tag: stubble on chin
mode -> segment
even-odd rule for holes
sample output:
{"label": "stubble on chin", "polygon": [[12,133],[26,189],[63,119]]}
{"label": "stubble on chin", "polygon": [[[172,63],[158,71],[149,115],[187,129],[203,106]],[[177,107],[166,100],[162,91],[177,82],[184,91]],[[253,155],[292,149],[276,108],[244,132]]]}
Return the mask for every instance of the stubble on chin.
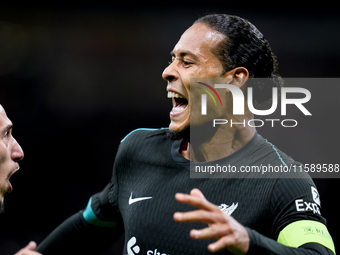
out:
{"label": "stubble on chin", "polygon": [[167,137],[171,139],[172,141],[184,139],[186,140],[190,140],[190,132],[189,128],[188,128],[184,130],[179,132],[177,131],[175,131],[167,130],[167,134],[166,132]]}
{"label": "stubble on chin", "polygon": [[0,201],[0,214],[4,213],[5,209],[4,206],[4,202],[2,201]]}

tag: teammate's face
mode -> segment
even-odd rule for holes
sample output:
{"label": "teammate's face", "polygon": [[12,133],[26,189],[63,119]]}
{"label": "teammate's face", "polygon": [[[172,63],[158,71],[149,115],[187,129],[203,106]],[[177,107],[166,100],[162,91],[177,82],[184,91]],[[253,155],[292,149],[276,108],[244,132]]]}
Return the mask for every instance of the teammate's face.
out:
{"label": "teammate's face", "polygon": [[19,169],[19,165],[17,162],[21,160],[24,156],[23,151],[19,144],[17,142],[12,135],[12,122],[8,118],[3,107],[0,104],[0,203],[3,203],[3,198],[5,194],[12,191],[12,186],[9,179],[13,173]]}
{"label": "teammate's face", "polygon": [[171,122],[169,126],[170,131],[180,132],[190,127],[190,78],[207,78],[220,77],[223,72],[223,67],[220,61],[212,52],[212,51],[221,41],[225,39],[224,35],[212,29],[203,23],[196,23],[183,33],[179,41],[174,48],[172,52],[172,62],[164,71],[162,75],[165,80],[168,81],[167,92],[168,90],[168,97],[172,97],[173,107],[170,113],[170,118]]}

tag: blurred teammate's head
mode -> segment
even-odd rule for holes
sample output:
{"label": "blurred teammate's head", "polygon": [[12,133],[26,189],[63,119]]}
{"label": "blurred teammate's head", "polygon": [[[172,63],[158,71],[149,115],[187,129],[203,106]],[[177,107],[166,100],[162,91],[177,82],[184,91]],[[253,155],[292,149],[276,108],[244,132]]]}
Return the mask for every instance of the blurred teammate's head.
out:
{"label": "blurred teammate's head", "polygon": [[9,120],[3,107],[0,104],[0,214],[4,209],[3,199],[4,201],[4,195],[12,191],[12,186],[9,179],[19,168],[18,160],[19,162],[24,156],[23,150],[15,139],[12,135],[12,128],[13,126],[11,121]]}
{"label": "blurred teammate's head", "polygon": [[[184,32],[180,39],[172,51],[172,61],[169,66],[165,69],[162,76],[168,83],[168,97],[171,97],[173,101],[173,107],[170,113],[171,122],[169,126],[169,131],[180,133],[188,130],[194,119],[194,112],[190,112],[190,78],[240,78],[246,80],[249,78],[264,78],[279,79],[277,68],[277,61],[268,43],[259,30],[248,21],[239,17],[223,14],[213,14],[197,19],[192,26]],[[271,88],[281,84],[273,82],[272,84],[260,85],[260,96],[254,99],[259,103],[267,101],[270,97],[272,92]],[[205,122],[201,115],[199,120]],[[222,119],[222,112],[215,114],[220,115]]]}

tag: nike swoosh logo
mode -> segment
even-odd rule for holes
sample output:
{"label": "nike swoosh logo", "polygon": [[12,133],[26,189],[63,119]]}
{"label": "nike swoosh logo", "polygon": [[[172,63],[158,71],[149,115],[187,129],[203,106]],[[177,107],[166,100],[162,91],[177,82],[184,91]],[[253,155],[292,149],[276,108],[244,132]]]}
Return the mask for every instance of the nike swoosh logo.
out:
{"label": "nike swoosh logo", "polygon": [[146,197],[132,198],[132,191],[129,199],[129,205],[133,204],[133,203],[149,199],[153,198],[151,197]]}

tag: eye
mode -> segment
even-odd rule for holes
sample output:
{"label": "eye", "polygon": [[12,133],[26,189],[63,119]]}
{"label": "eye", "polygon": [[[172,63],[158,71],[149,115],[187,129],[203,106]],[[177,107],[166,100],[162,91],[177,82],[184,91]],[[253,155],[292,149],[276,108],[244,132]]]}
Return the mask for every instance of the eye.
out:
{"label": "eye", "polygon": [[187,67],[194,64],[193,62],[183,60],[183,65]]}
{"label": "eye", "polygon": [[4,135],[3,139],[6,145],[9,141],[10,139],[10,134],[8,131],[4,133]]}
{"label": "eye", "polygon": [[176,58],[174,56],[170,59],[172,60],[168,62],[169,64],[169,65],[173,63]]}
{"label": "eye", "polygon": [[8,140],[10,138],[11,134],[11,130],[9,130],[4,133],[4,138]]}

